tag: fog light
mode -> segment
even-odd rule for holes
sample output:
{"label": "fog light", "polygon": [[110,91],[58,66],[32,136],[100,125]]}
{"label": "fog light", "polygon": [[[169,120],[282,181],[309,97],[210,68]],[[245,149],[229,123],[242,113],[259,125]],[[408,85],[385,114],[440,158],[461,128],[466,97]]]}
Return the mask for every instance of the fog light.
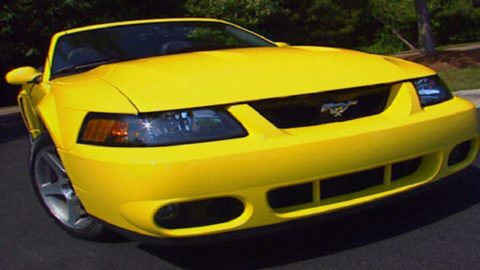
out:
{"label": "fog light", "polygon": [[177,204],[170,204],[166,206],[161,208],[157,213],[155,216],[155,219],[159,221],[166,221],[175,219],[179,217],[180,215],[180,206]]}
{"label": "fog light", "polygon": [[159,209],[155,215],[154,220],[158,226],[168,229],[175,229],[199,227],[223,223],[231,221],[241,216],[245,208],[243,203],[239,199],[228,197],[223,198],[218,198],[187,202],[172,204],[167,205]]}
{"label": "fog light", "polygon": [[450,166],[458,164],[466,160],[471,149],[471,141],[467,141],[457,145],[451,152],[449,156],[448,165]]}

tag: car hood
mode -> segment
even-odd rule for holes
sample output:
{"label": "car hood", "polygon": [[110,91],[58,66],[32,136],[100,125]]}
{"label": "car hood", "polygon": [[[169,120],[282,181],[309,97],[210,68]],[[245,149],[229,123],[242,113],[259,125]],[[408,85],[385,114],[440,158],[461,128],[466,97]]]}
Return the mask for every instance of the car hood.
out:
{"label": "car hood", "polygon": [[431,75],[435,72],[422,66],[399,59],[347,50],[318,47],[286,47],[282,48],[260,48],[197,52],[143,59],[102,66],[86,73],[64,78],[71,82],[87,78],[101,80],[115,88],[133,104],[139,112],[161,111],[228,104],[326,91],[402,81],[410,78]]}

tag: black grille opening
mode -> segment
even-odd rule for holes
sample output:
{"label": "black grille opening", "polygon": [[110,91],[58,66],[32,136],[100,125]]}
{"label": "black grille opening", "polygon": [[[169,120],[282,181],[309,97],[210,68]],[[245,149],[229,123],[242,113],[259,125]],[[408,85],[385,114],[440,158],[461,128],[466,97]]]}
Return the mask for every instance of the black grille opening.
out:
{"label": "black grille opening", "polygon": [[155,223],[164,228],[173,229],[190,228],[224,223],[235,219],[242,215],[244,211],[244,205],[240,200],[233,198],[226,197],[224,198],[219,198],[180,203],[176,203],[167,205],[158,210],[154,217]]}
{"label": "black grille opening", "polygon": [[376,186],[384,184],[383,176],[384,178],[384,167],[374,169],[360,172],[342,176],[320,181],[320,185],[321,197],[322,200],[343,195],[356,192]]}
{"label": "black grille opening", "polygon": [[416,172],[420,166],[422,159],[423,158],[417,158],[405,161],[396,163],[392,165],[392,181],[396,181],[400,179],[410,175]]}
{"label": "black grille opening", "polygon": [[466,160],[471,149],[472,145],[471,146],[471,141],[467,141],[460,144],[455,147],[451,152],[449,156],[448,165],[451,166],[458,164]]}
{"label": "black grille opening", "polygon": [[390,94],[390,85],[382,85],[378,86],[365,87],[345,90],[332,91],[315,94],[265,100],[250,103],[251,106],[278,128],[291,128],[323,124],[328,123],[346,121],[354,119],[378,114],[384,111]]}
{"label": "black grille opening", "polygon": [[276,209],[281,208],[313,202],[313,188],[312,183],[303,184],[287,187],[276,189],[268,192],[267,197],[271,208]]}

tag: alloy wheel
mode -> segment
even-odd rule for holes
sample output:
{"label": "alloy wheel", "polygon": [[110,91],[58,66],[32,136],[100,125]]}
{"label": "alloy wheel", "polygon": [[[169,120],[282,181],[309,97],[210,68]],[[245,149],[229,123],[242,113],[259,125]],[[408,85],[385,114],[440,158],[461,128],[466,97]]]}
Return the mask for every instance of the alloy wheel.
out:
{"label": "alloy wheel", "polygon": [[59,221],[66,226],[73,229],[80,230],[85,228],[92,224],[92,219],[84,210],[70,182],[63,165],[53,145],[48,145],[40,150],[35,159],[34,166],[35,181],[41,198],[52,215]]}

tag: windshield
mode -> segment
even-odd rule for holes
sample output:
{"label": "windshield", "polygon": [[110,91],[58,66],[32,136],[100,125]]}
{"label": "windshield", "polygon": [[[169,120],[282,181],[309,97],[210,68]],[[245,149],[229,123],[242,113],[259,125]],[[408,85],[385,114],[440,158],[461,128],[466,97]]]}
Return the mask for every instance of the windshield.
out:
{"label": "windshield", "polygon": [[136,59],[157,56],[189,52],[222,49],[256,47],[271,47],[276,46],[261,38],[228,24],[213,22],[198,22],[165,22],[141,24],[96,29],[68,34],[59,38],[55,50],[51,72],[53,76],[66,75],[98,66],[102,64]]}

